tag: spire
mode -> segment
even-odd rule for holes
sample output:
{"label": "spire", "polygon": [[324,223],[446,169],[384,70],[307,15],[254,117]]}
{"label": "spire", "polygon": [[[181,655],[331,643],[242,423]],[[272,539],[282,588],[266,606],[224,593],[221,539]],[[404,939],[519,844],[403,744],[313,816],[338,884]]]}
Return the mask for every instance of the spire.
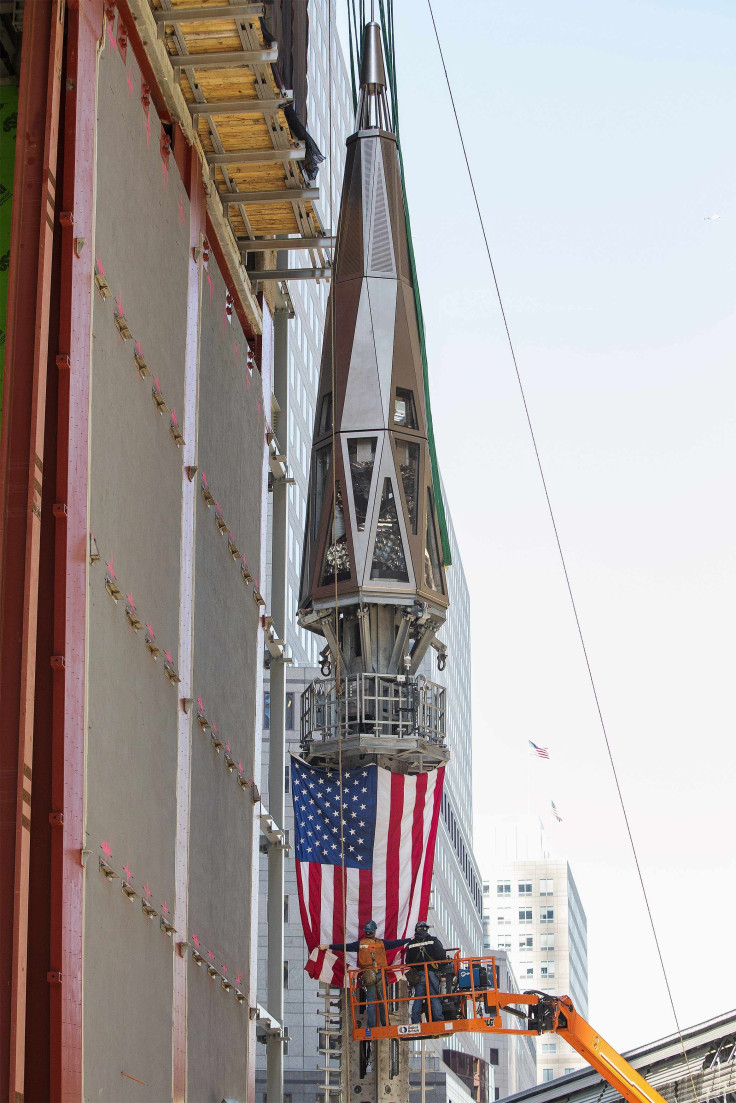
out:
{"label": "spire", "polygon": [[393,127],[388,109],[386,72],[384,62],[381,28],[377,22],[372,21],[366,24],[364,31],[360,80],[360,96],[356,121],[358,131],[369,129],[380,129],[393,134]]}
{"label": "spire", "polygon": [[348,141],[333,277],[328,306],[314,434],[300,603],[300,624],[326,637],[334,654],[336,588],[344,637],[340,662],[344,672],[414,673],[445,618],[448,598],[442,565],[432,481],[421,350],[410,263],[396,138],[390,129],[380,25],[371,21],[365,28],[357,131]]}

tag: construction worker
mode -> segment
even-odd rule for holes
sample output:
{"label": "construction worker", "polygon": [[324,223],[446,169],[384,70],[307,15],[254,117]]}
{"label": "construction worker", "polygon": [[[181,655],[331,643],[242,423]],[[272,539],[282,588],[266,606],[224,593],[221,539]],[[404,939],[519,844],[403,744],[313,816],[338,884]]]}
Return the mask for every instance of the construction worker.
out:
{"label": "construction worker", "polygon": [[319,949],[323,951],[329,949],[336,952],[344,952],[357,953],[358,965],[363,971],[360,975],[361,984],[366,993],[367,1013],[367,1023],[369,1028],[377,1026],[376,1008],[379,1008],[381,1026],[387,1026],[385,995],[382,970],[388,968],[386,951],[407,945],[410,939],[383,940],[376,937],[377,925],[373,920],[368,920],[364,926],[364,936],[357,941],[343,944],[320,945]]}
{"label": "construction worker", "polygon": [[411,1018],[413,1024],[420,1023],[422,1012],[425,1008],[425,998],[427,994],[427,978],[429,986],[432,1022],[443,1020],[442,1003],[439,997],[440,987],[440,973],[448,959],[444,948],[439,940],[429,934],[429,924],[425,921],[421,921],[416,924],[414,937],[408,944],[405,957],[405,963],[413,967],[414,971],[413,975],[407,974],[414,990],[415,999],[412,1005]]}

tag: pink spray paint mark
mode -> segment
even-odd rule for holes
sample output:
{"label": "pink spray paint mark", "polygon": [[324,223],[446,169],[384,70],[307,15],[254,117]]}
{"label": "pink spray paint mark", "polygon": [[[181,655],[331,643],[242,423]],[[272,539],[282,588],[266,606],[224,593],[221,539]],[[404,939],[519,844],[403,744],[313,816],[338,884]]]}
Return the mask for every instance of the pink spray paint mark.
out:
{"label": "pink spray paint mark", "polygon": [[127,601],[132,610],[135,610],[135,604],[133,598],[132,592],[126,594]]}
{"label": "pink spray paint mark", "polygon": [[108,17],[108,34],[112,50],[115,51],[117,50],[117,46],[113,31],[114,19],[114,15]]}
{"label": "pink spray paint mark", "polygon": [[167,918],[170,910],[165,901],[161,906],[161,910]]}
{"label": "pink spray paint mark", "polygon": [[128,865],[126,863],[123,867],[123,869],[126,874],[128,881],[130,881],[132,874],[130,869]]}
{"label": "pink spray paint mark", "polygon": [[227,966],[223,964],[221,967],[223,975],[226,975],[228,971]]}
{"label": "pink spray paint mark", "polygon": [[237,364],[237,360],[239,349],[238,350],[238,345],[236,341],[233,342],[234,348],[234,359],[236,364]]}
{"label": "pink spray paint mark", "polygon": [[123,307],[122,292],[121,292],[116,300],[116,305],[118,313],[121,317],[124,313]]}
{"label": "pink spray paint mark", "polygon": [[213,293],[213,285],[211,277],[208,271],[206,269],[205,272],[209,286],[209,294],[210,302],[212,301]]}
{"label": "pink spray paint mark", "polygon": [[139,356],[142,356],[142,352],[141,345],[140,341],[136,341],[136,350]]}
{"label": "pink spray paint mark", "polygon": [[180,195],[178,205],[180,225],[185,222],[185,218],[183,206],[183,199]]}
{"label": "pink spray paint mark", "polygon": [[103,265],[99,258],[96,258],[96,265],[98,269],[100,275],[105,276],[105,270]]}
{"label": "pink spray paint mark", "polygon": [[133,89],[132,74],[132,69],[129,67],[126,80],[128,88],[128,96],[130,97]]}
{"label": "pink spray paint mark", "polygon": [[238,763],[238,770],[239,774],[243,774],[243,766],[242,761],[241,759]]}
{"label": "pink spray paint mark", "polygon": [[159,383],[158,377],[154,376],[154,385],[157,392],[160,392],[161,389]]}
{"label": "pink spray paint mark", "polygon": [[172,420],[175,426],[178,426],[178,420],[176,416],[176,413],[175,408],[172,408],[171,413]]}
{"label": "pink spray paint mark", "polygon": [[251,382],[251,374],[250,372],[246,372],[246,392],[248,392],[250,388]]}
{"label": "pink spray paint mark", "polygon": [[237,974],[236,981],[236,985],[240,986],[242,979],[242,971]]}
{"label": "pink spray paint mark", "polygon": [[152,639],[154,636],[154,632],[152,626],[149,622],[146,622],[146,628],[150,638]]}
{"label": "pink spray paint mark", "polygon": [[165,188],[168,184],[168,166],[166,160],[162,159],[162,164],[164,183]]}
{"label": "pink spray paint mark", "polygon": [[226,742],[225,747],[228,754],[232,753],[231,752],[231,748],[229,742]]}
{"label": "pink spray paint mark", "polygon": [[199,949],[200,945],[200,941],[196,935],[197,934],[192,934],[191,936],[192,942],[196,949]]}
{"label": "pink spray paint mark", "polygon": [[214,962],[215,956],[212,951],[208,951],[208,955],[210,962]]}
{"label": "pink spray paint mark", "polygon": [[212,730],[215,735],[219,734],[218,733],[218,729],[217,726],[215,722],[213,722],[212,725]]}
{"label": "pink spray paint mark", "polygon": [[106,563],[110,576],[113,580],[116,577],[113,565],[113,555],[111,554],[110,561]]}
{"label": "pink spray paint mark", "polygon": [[108,843],[103,840],[100,845],[102,850],[108,858],[112,856],[112,849]]}
{"label": "pink spray paint mark", "polygon": [[148,881],[147,880],[143,887],[143,890],[148,900],[149,898],[150,900],[151,893],[150,889],[148,885]]}
{"label": "pink spray paint mark", "polygon": [[172,654],[171,654],[170,650],[165,650],[164,654],[167,660],[170,664],[173,664]]}
{"label": "pink spray paint mark", "polygon": [[216,511],[218,515],[218,516],[222,517],[221,509],[219,503],[220,502],[215,501]]}
{"label": "pink spray paint mark", "polygon": [[204,486],[208,488],[208,482],[207,478],[206,473],[202,472],[202,481]]}
{"label": "pink spray paint mark", "polygon": [[200,710],[204,711],[204,708],[203,699],[201,696],[197,698],[197,702]]}

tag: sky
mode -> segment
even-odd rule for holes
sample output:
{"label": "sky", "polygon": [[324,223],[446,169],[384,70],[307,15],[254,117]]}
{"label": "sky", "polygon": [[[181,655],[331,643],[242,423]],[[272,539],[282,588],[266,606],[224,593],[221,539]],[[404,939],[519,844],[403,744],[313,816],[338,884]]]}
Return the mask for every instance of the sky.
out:
{"label": "sky", "polygon": [[[608,735],[680,1025],[690,1026],[736,1007],[736,957],[730,944],[736,896],[734,869],[734,686],[736,605],[734,479],[736,372],[736,150],[734,146],[736,11],[730,1],[569,0],[434,0],[437,23]],[[527,812],[528,739],[550,748],[550,762],[533,761],[532,810],[543,816],[555,856],[569,859],[588,917],[591,1023],[621,1051],[676,1030],[563,576],[425,0],[395,0],[396,45],[401,127],[410,208],[427,334],[434,422],[439,459],[471,593],[475,847],[482,873],[492,876],[493,856],[485,842],[489,815]],[[548,813],[552,799],[564,819],[558,826]]]}

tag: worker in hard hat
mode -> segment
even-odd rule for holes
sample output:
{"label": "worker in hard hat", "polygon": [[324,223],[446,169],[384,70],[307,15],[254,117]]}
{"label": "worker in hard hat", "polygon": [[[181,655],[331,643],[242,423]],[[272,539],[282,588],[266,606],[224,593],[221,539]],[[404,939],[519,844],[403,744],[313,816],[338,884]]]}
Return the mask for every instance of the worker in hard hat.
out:
{"label": "worker in hard hat", "polygon": [[414,937],[408,943],[405,958],[406,964],[413,967],[407,971],[407,978],[412,985],[415,999],[412,1005],[411,1020],[414,1024],[419,1023],[424,1009],[428,982],[429,988],[432,1022],[443,1020],[442,1003],[439,997],[440,987],[440,974],[444,969],[448,957],[440,940],[429,934],[429,924],[425,921],[421,921],[416,924]]}
{"label": "worker in hard hat", "polygon": [[377,925],[372,919],[364,924],[364,935],[357,941],[341,944],[322,945],[318,948],[323,951],[329,949],[335,952],[357,953],[358,965],[361,970],[360,982],[366,993],[367,1015],[367,1023],[369,1028],[377,1026],[376,1008],[379,1010],[381,1027],[387,1025],[386,1007],[383,970],[388,968],[386,951],[407,945],[410,939],[401,939],[387,940],[376,937]]}

